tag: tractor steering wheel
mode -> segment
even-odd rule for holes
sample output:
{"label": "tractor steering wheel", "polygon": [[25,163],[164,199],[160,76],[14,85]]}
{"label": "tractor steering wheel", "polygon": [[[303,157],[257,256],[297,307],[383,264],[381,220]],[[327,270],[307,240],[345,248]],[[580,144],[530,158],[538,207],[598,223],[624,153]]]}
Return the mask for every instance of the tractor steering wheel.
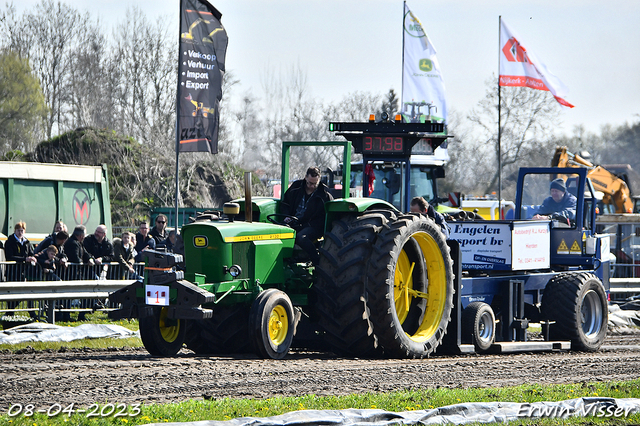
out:
{"label": "tractor steering wheel", "polygon": [[278,225],[287,226],[296,229],[300,224],[300,220],[296,217],[288,214],[274,213],[276,214],[271,214],[267,216],[267,220],[272,223]]}

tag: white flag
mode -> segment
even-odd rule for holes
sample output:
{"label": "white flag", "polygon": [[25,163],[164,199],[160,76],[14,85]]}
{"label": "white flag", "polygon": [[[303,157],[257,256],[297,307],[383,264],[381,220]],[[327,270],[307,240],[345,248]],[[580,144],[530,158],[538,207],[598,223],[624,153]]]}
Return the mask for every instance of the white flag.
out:
{"label": "white flag", "polygon": [[518,86],[527,87],[539,90],[550,91],[561,105],[572,108],[574,107],[563,98],[569,93],[567,88],[531,51],[527,51],[522,43],[522,39],[518,36],[507,26],[505,22],[501,18],[500,23],[500,69],[499,82],[500,86]]}
{"label": "white flag", "polygon": [[405,119],[412,122],[424,121],[426,116],[431,115],[432,120],[447,120],[447,109],[445,97],[445,88],[436,56],[436,51],[419,21],[411,12],[405,2],[404,8],[403,37],[404,50],[403,69],[402,105]]}

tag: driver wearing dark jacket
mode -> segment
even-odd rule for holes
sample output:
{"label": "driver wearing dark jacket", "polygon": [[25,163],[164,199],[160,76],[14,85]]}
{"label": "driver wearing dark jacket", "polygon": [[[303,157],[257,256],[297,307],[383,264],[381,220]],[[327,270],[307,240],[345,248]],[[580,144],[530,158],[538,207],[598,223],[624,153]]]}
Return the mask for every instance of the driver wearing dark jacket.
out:
{"label": "driver wearing dark jacket", "polygon": [[[325,216],[324,203],[333,199],[327,188],[320,180],[320,170],[316,167],[308,167],[305,178],[292,183],[285,193],[280,206],[281,213],[298,218],[300,223],[289,225],[296,229],[296,242],[310,257],[313,263],[317,265],[319,261],[319,254],[314,244],[317,240],[323,236]],[[288,223],[292,220],[288,218],[284,220]]]}
{"label": "driver wearing dark jacket", "polygon": [[576,197],[568,192],[564,180],[561,178],[557,178],[551,182],[550,187],[551,196],[546,198],[538,210],[537,214],[533,216],[533,219],[550,219],[553,215],[561,216],[569,220],[574,220],[576,213],[576,206],[577,202]]}

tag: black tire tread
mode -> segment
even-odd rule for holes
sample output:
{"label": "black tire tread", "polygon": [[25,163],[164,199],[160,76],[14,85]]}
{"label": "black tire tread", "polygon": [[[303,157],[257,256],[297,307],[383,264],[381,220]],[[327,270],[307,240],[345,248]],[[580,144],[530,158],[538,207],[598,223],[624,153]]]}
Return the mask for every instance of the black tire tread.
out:
{"label": "black tire tread", "polygon": [[162,337],[159,326],[160,310],[163,308],[157,307],[153,307],[153,314],[139,319],[139,327],[141,338],[145,348],[151,355],[167,357],[174,356],[182,348],[186,335],[186,328],[189,321],[182,319],[178,320],[180,328],[178,338],[173,342],[166,342]]}
{"label": "black tire tread", "polygon": [[[542,318],[556,322],[549,327],[549,336],[551,340],[571,340],[573,349],[588,351],[597,351],[602,344],[606,335],[608,316],[608,309],[604,289],[600,281],[594,274],[585,272],[576,272],[572,273],[562,273],[553,278],[547,283],[542,297],[541,310]],[[602,330],[599,337],[595,342],[587,340],[582,331],[581,324],[581,295],[585,286],[594,286],[595,281],[602,289],[601,298],[604,297],[603,318]]]}
{"label": "black tire tread", "polygon": [[[381,232],[375,244],[369,264],[367,286],[367,299],[371,308],[375,334],[384,350],[384,355],[399,358],[423,358],[429,356],[441,343],[451,319],[451,313],[453,305],[453,264],[448,246],[444,236],[432,220],[420,215],[404,215],[389,223],[389,227]],[[447,270],[448,292],[443,321],[433,337],[421,345],[413,344],[407,336],[401,326],[396,328],[396,318],[393,295],[393,285],[388,284],[394,280],[394,271],[392,265],[392,258],[403,247],[399,246],[407,227],[426,226],[432,235],[436,236]]]}
{"label": "black tire tread", "polygon": [[324,245],[320,250],[320,264],[316,270],[317,280],[313,287],[315,306],[319,324],[324,333],[324,339],[333,351],[340,355],[367,357],[376,356],[379,352],[377,341],[369,317],[365,291],[365,268],[371,253],[372,246],[378,234],[386,225],[389,217],[394,217],[393,212],[366,212],[360,215],[348,215],[334,221],[331,230],[326,233]]}
{"label": "black tire tread", "polygon": [[[251,308],[249,318],[249,336],[253,346],[254,352],[259,356],[265,359],[282,359],[288,353],[292,341],[295,328],[295,315],[293,306],[291,301],[286,293],[280,290],[273,288],[262,291],[254,301]],[[268,303],[276,299],[281,299],[278,305],[284,306],[287,312],[289,323],[288,333],[284,342],[277,348],[268,348],[264,345],[269,345],[269,330],[263,327],[264,316],[267,309]]]}
{"label": "black tire tread", "polygon": [[252,347],[250,339],[248,338],[249,326],[248,320],[249,316],[249,308],[244,306],[233,306],[214,308],[214,313],[212,319],[192,320],[187,322],[187,327],[185,341],[187,348],[193,351],[197,354],[221,354],[248,353],[252,351]]}
{"label": "black tire tread", "polygon": [[[483,302],[475,301],[477,302],[472,302],[462,311],[461,322],[463,339],[464,343],[473,343],[477,353],[486,352],[490,346],[486,347],[482,345],[476,333],[477,329],[476,325],[483,311],[487,307],[491,310],[491,306]],[[493,331],[495,340],[495,325]],[[495,313],[494,315],[494,322],[495,320]]]}

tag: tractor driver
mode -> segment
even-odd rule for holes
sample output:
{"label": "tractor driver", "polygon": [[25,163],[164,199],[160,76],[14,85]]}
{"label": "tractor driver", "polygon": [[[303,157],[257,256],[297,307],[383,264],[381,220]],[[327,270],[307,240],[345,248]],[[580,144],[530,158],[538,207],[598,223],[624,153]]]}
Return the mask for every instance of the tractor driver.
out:
{"label": "tractor driver", "polygon": [[[305,178],[292,183],[285,193],[280,206],[281,213],[298,218],[300,222],[289,225],[296,229],[296,242],[309,256],[314,265],[319,264],[319,254],[314,243],[323,236],[325,216],[324,203],[333,199],[327,188],[320,180],[320,169],[316,167],[308,167]],[[293,220],[286,217],[285,222],[289,223]]]}
{"label": "tractor driver", "polygon": [[551,182],[550,187],[551,196],[546,198],[538,210],[538,213],[533,216],[533,219],[549,219],[554,215],[558,215],[570,220],[575,220],[577,200],[576,197],[568,192],[564,180],[561,178],[557,178]]}

